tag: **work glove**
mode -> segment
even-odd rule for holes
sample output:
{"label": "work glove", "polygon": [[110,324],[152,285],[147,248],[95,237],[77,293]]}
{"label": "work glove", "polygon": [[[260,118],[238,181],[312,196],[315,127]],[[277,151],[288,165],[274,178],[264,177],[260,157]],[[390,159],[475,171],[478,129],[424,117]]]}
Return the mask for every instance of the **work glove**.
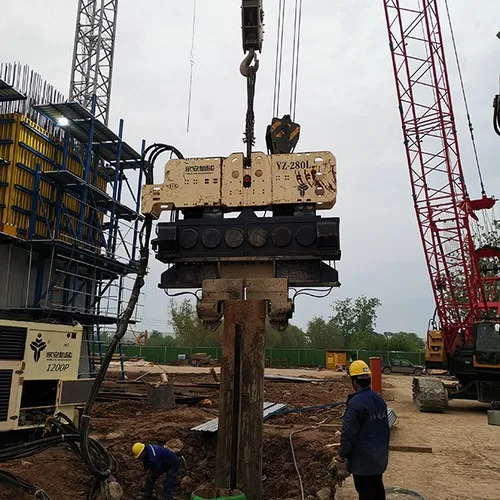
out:
{"label": "work glove", "polygon": [[341,463],[337,461],[334,457],[330,463],[329,468],[331,472],[332,476],[332,481],[335,486],[341,486],[345,480],[350,474],[347,469],[347,460]]}

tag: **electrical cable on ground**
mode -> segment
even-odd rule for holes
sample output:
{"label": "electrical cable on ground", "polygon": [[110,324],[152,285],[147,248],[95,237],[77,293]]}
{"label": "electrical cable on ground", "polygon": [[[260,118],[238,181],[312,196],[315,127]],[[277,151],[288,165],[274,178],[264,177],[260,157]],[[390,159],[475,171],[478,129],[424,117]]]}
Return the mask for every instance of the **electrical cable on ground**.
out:
{"label": "electrical cable on ground", "polygon": [[300,429],[291,432],[289,438],[293,461],[298,476],[301,493],[301,500],[305,500],[305,494],[302,479],[298,465],[293,444],[293,435],[297,433],[304,432],[304,431],[317,428],[324,424],[329,418],[328,416],[327,418],[317,424]]}
{"label": "electrical cable on ground", "polygon": [[6,471],[0,471],[0,483],[4,483],[14,487],[28,494],[32,495],[36,498],[43,500],[50,500],[50,498],[44,490],[35,485],[24,480],[18,476]]}
{"label": "electrical cable on ground", "polygon": [[[46,428],[50,435],[46,437],[18,445],[14,445],[0,449],[0,462],[5,462],[11,460],[25,458],[43,452],[52,447],[63,444],[69,445],[78,457],[82,458],[80,443],[80,437],[78,429],[68,417],[62,413],[59,413],[55,416],[47,419]],[[28,482],[21,478],[5,471],[0,471],[0,482],[6,483],[18,488],[27,493],[33,494],[37,498],[44,500],[50,500],[49,495],[37,486]],[[89,446],[93,459],[101,464],[106,464],[114,471],[117,467],[114,457],[108,452],[104,446],[94,439],[89,439]],[[96,485],[94,481],[88,494],[88,498],[93,498]]]}
{"label": "electrical cable on ground", "polygon": [[310,411],[315,411],[326,410],[340,407],[345,406],[346,402],[334,402],[336,403],[331,403],[323,405],[314,406],[308,407],[300,407],[288,409],[283,409],[278,411],[273,414],[275,416],[279,415],[283,415],[293,413],[298,413]]}

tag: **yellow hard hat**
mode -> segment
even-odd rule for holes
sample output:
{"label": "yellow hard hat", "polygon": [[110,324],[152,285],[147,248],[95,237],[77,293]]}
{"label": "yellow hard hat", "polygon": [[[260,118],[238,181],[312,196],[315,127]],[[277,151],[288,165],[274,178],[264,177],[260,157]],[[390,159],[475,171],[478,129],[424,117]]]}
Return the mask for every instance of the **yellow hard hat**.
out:
{"label": "yellow hard hat", "polygon": [[132,452],[133,456],[135,459],[139,458],[139,457],[145,448],[145,445],[142,443],[135,443],[132,447]]}
{"label": "yellow hard hat", "polygon": [[363,376],[363,375],[367,376],[371,376],[371,372],[369,366],[362,360],[356,360],[351,363],[349,367],[349,376],[352,377]]}

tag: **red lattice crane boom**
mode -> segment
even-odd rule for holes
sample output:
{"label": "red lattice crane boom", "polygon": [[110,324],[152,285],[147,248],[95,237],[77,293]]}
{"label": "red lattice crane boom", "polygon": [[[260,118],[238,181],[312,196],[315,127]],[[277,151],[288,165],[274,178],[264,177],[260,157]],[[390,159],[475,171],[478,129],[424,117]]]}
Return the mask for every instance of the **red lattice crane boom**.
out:
{"label": "red lattice crane boom", "polygon": [[492,207],[495,200],[484,195],[482,199],[470,201],[465,183],[461,161],[440,23],[437,0],[384,0],[386,18],[406,153],[416,214],[446,351],[452,352],[459,334],[465,344],[471,343],[473,322],[481,317],[486,300],[469,221],[470,216],[475,217],[474,211]]}

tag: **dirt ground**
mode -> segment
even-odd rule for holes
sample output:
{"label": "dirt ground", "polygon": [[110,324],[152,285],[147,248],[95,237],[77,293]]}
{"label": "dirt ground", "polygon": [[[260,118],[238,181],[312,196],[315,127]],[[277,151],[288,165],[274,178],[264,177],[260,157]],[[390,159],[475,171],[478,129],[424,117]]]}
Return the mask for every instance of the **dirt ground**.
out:
{"label": "dirt ground", "polygon": [[[434,453],[391,452],[389,469],[385,477],[386,486],[397,486],[416,490],[428,500],[496,500],[500,498],[500,434],[498,427],[487,426],[485,406],[468,402],[452,402],[450,411],[441,415],[417,413],[411,401],[411,376],[384,376],[384,397],[397,413],[398,423],[392,434],[391,444],[432,447]],[[117,459],[120,468],[116,477],[125,490],[125,500],[137,498],[141,491],[144,478],[142,466],[130,457],[130,445],[137,440],[162,444],[173,438],[180,438],[184,444],[183,454],[187,462],[181,471],[182,482],[176,495],[176,500],[187,499],[196,487],[214,479],[216,434],[191,432],[190,428],[217,416],[218,390],[203,389],[213,402],[211,406],[179,406],[172,410],[153,410],[143,401],[120,401],[96,404],[92,421],[92,434],[105,444]],[[341,415],[338,409],[271,417],[266,423],[264,436],[263,497],[267,500],[300,499],[299,483],[293,463],[289,440],[291,430],[312,426],[326,419],[329,427],[317,428],[295,435],[293,439],[298,464],[304,482],[306,495],[314,497],[317,491],[331,483],[327,467],[334,453],[334,447],[326,446],[338,440],[334,434],[341,422]],[[45,489],[53,500],[84,499],[90,478],[80,461],[70,450],[60,447],[26,459],[0,464],[0,468],[15,473]],[[324,378],[328,380],[302,384],[265,381],[265,400],[286,403],[291,407],[313,406],[344,400],[351,389],[346,378],[328,371],[270,369],[266,373]],[[206,368],[180,367],[166,367],[174,384],[214,381]],[[336,494],[336,499],[349,500],[357,498],[350,478]],[[19,495],[17,491],[0,485],[0,500],[34,498]],[[150,368],[128,370],[129,381]]]}
{"label": "dirt ground", "polygon": [[[427,500],[498,500],[500,496],[500,428],[487,425],[486,406],[481,404],[467,401],[451,401],[449,410],[444,414],[418,413],[411,400],[411,377],[394,375],[383,378],[394,386],[384,392],[394,401],[387,403],[396,410],[398,422],[391,435],[391,445],[432,447],[433,453],[390,452],[389,467],[384,480],[386,486],[403,487],[419,492]],[[335,498],[339,500],[356,500],[352,479],[348,479]]]}

